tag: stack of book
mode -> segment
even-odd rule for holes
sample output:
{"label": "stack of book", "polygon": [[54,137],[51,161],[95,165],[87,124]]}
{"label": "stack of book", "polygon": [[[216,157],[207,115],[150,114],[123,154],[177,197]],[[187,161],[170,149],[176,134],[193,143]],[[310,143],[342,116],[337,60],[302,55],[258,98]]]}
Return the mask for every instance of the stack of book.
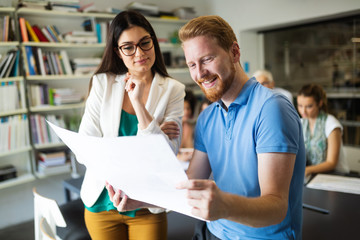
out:
{"label": "stack of book", "polygon": [[54,105],[59,105],[75,103],[79,103],[83,101],[83,96],[78,92],[74,89],[68,88],[56,88],[52,90],[53,92],[53,99]]}
{"label": "stack of book", "polygon": [[71,60],[72,65],[74,69],[74,74],[93,74],[96,70],[98,66],[101,62],[101,58],[75,58]]}
{"label": "stack of book", "polygon": [[49,153],[43,152],[39,152],[39,154],[38,169],[39,173],[48,174],[54,174],[63,172],[70,171],[70,163],[66,163],[66,155],[64,151],[61,151],[57,152],[47,152]]}
{"label": "stack of book", "polygon": [[98,39],[96,33],[92,31],[73,31],[63,34],[64,41],[70,43],[86,43],[90,44],[94,43],[98,43]]}

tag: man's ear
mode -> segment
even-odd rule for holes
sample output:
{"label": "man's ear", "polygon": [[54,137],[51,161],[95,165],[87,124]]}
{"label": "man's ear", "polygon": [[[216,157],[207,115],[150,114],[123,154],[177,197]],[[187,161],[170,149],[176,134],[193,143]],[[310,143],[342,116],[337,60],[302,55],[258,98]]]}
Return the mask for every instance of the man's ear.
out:
{"label": "man's ear", "polygon": [[240,48],[237,42],[235,41],[234,41],[231,47],[231,51],[234,62],[239,62],[240,58]]}

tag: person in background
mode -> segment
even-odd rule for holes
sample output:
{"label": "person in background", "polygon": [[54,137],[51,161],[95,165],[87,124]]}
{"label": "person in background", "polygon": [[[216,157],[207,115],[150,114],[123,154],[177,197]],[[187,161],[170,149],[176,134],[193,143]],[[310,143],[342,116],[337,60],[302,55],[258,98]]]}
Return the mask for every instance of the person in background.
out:
{"label": "person in background", "polygon": [[199,110],[199,114],[208,107],[211,103],[207,98],[204,98],[200,104]]}
{"label": "person in background", "polygon": [[[185,89],[184,85],[169,77],[160,50],[156,35],[151,25],[140,13],[132,11],[123,11],[114,18],[110,26],[108,38],[102,61],[98,69],[92,78],[90,84],[90,91],[86,103],[85,111],[80,126],[79,133],[86,135],[100,137],[111,137],[156,134],[163,134],[176,155],[180,145],[180,139],[169,139],[160,128],[160,124],[167,121],[176,122],[181,133],[181,121],[183,112]],[[113,196],[120,198],[121,190],[114,191],[112,186],[96,179],[96,171],[87,169],[81,189],[81,197],[85,205],[85,222],[92,239],[148,239],[159,240],[167,238],[167,219],[165,210],[142,202],[129,199],[126,195],[121,198],[121,203],[114,201]],[[80,157],[78,162],[82,162]]]}
{"label": "person in background", "polygon": [[[203,111],[198,117],[195,130],[194,152],[187,173],[189,180],[181,183],[176,187],[187,190],[188,203],[192,208],[192,214],[209,221],[201,221],[196,227],[193,239],[301,239],[302,225],[302,194],[305,165],[305,150],[300,119],[293,105],[283,97],[263,87],[253,78],[249,79],[240,64],[240,49],[233,31],[228,23],[219,16],[202,16],[191,20],[179,30],[179,34],[188,67],[192,78],[199,86],[212,104]],[[208,179],[212,171],[214,180]]]}
{"label": "person in background", "polygon": [[[187,169],[190,160],[193,152],[194,132],[194,126],[197,119],[194,119],[195,109],[197,102],[196,97],[190,89],[188,89],[184,92],[186,93],[184,101],[184,116],[182,120],[182,127],[183,133],[182,131],[181,145],[177,157],[180,161],[184,162],[183,165],[184,169]],[[171,138],[179,138],[179,128],[176,122],[165,122],[160,126],[162,130],[166,134]]]}
{"label": "person in background", "polygon": [[326,93],[320,85],[316,84],[307,84],[302,87],[298,93],[297,100],[297,107],[302,119],[301,118],[306,151],[307,165],[305,171],[306,176],[317,173],[335,171],[342,173],[348,173],[349,169],[345,160],[342,141],[342,132],[343,128],[339,121],[334,116],[327,113],[327,100]]}
{"label": "person in background", "polygon": [[273,91],[280,93],[287,97],[292,104],[293,104],[293,97],[292,93],[285,89],[281,88],[276,88],[275,86],[275,82],[273,78],[272,73],[266,70],[259,70],[255,72],[253,76],[254,76],[259,83],[266,87],[270,89],[273,89]]}
{"label": "person in background", "polygon": [[184,116],[182,120],[183,133],[182,136],[181,144],[180,148],[193,148],[193,139],[194,141],[193,134],[195,122],[196,120],[194,119],[195,109],[197,102],[196,96],[195,96],[191,90],[185,90],[186,93],[184,101]]}

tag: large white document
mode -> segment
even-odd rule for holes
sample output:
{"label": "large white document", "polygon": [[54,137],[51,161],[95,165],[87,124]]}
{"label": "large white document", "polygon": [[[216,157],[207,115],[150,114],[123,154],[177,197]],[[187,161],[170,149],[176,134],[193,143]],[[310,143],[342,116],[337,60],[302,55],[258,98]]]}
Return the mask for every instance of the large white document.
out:
{"label": "large white document", "polygon": [[349,193],[356,194],[360,194],[360,179],[358,178],[352,177],[340,176],[324,174],[317,174],[310,182],[306,187],[311,188],[323,190],[335,191]]}
{"label": "large white document", "polygon": [[176,189],[175,185],[180,182],[187,180],[187,176],[178,160],[165,139],[162,135],[137,136],[110,138],[102,138],[82,135],[59,127],[49,122],[48,123],[67,146],[70,148],[77,158],[82,160],[87,169],[97,173],[97,177],[102,181],[107,181],[116,189],[120,189],[126,193],[130,198],[152,204],[187,215],[192,217],[199,218],[191,214],[191,208],[187,203],[186,190],[182,190]]}

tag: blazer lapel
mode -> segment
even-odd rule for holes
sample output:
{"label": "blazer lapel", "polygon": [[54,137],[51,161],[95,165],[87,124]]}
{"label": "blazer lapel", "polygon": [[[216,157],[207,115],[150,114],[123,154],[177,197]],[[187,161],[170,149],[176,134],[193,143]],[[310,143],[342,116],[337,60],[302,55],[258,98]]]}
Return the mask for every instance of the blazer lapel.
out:
{"label": "blazer lapel", "polygon": [[165,80],[163,77],[156,73],[153,80],[150,90],[148,98],[145,106],[149,113],[152,115],[154,114],[157,107],[159,101],[163,93],[164,89],[164,84]]}
{"label": "blazer lapel", "polygon": [[112,98],[111,103],[111,109],[108,110],[112,111],[107,115],[112,117],[110,118],[109,119],[109,131],[109,135],[110,133],[116,137],[117,137],[118,132],[120,123],[121,113],[123,103],[125,88],[125,82],[123,81],[123,77],[122,75],[119,75],[115,76],[115,77],[113,85],[112,83],[111,98]]}

